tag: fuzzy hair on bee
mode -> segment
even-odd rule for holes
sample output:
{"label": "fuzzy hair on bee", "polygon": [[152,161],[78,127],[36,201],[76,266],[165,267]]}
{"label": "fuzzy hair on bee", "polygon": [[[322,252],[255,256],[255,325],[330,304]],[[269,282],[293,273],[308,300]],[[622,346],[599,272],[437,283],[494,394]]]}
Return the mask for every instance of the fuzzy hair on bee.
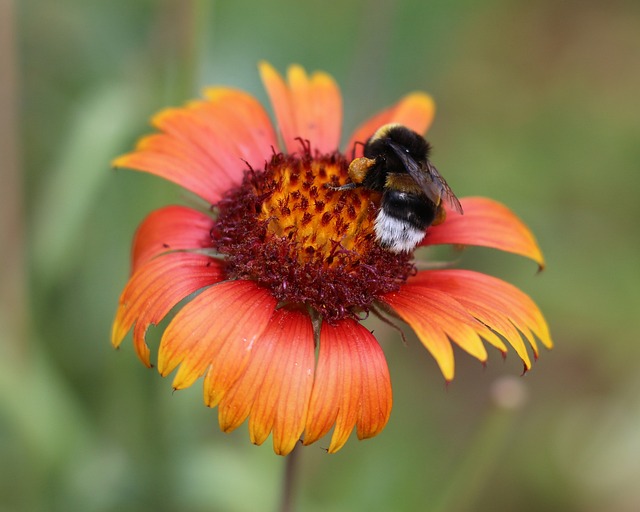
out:
{"label": "fuzzy hair on bee", "polygon": [[429,159],[431,146],[421,135],[400,124],[388,124],[379,128],[364,145],[363,157],[355,158],[349,165],[348,174],[351,182],[336,188],[338,190],[347,190],[362,187],[383,193],[374,226],[378,243],[391,252],[399,253],[412,251],[423,239],[429,226],[443,222],[446,216],[443,200],[451,207],[455,208],[459,213],[463,212],[459,201],[447,183]]}

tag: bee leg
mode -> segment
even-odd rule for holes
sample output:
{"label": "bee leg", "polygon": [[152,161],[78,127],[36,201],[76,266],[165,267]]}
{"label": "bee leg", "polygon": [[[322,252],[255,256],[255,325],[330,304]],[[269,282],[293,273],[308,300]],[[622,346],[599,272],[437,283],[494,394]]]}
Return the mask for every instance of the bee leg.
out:
{"label": "bee leg", "polygon": [[361,186],[361,184],[351,182],[340,186],[334,186],[330,184],[326,183],[325,187],[330,189],[332,190],[339,191],[352,190]]}

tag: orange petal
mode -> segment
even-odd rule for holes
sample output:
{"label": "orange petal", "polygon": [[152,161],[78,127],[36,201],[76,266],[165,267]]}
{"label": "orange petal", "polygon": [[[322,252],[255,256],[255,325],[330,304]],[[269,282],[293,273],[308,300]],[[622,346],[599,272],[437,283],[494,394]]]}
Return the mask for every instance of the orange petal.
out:
{"label": "orange petal", "polygon": [[264,167],[264,162],[270,160],[273,153],[273,149],[278,147],[277,136],[268,114],[261,104],[252,96],[242,91],[220,87],[212,87],[204,90],[204,94],[208,101],[202,104],[203,110],[208,114],[210,119],[224,119],[225,123],[220,125],[220,129],[226,132],[226,140],[235,144],[235,152],[252,167],[258,169]]}
{"label": "orange petal", "polygon": [[[360,335],[358,349],[362,370],[362,398],[356,428],[358,438],[362,440],[376,436],[383,430],[387,423],[391,412],[392,404],[392,392],[389,372],[384,354],[378,342],[370,332],[354,321],[353,326],[357,330],[356,337]],[[338,449],[330,446],[329,451],[332,452]],[[336,440],[336,445],[341,441]],[[332,437],[332,445],[334,441]]]}
{"label": "orange petal", "polygon": [[501,335],[511,344],[523,361],[528,370],[531,366],[530,360],[520,334],[528,341],[537,357],[536,336],[548,349],[553,346],[548,327],[543,315],[530,297],[513,285],[492,276],[468,270],[447,270],[419,272],[409,283],[440,290],[455,298],[475,317]]}
{"label": "orange petal", "polygon": [[[265,126],[266,114],[257,101],[248,99],[246,93],[230,89],[210,93],[213,101],[196,101],[183,108],[166,109],[153,118],[153,125],[163,132],[143,138],[138,144],[135,151],[117,158],[112,164],[116,167],[127,167],[157,175],[176,183],[193,192],[211,203],[215,203],[227,189],[240,182],[247,164],[261,166],[271,153],[271,147],[276,144],[275,134],[268,121]],[[247,115],[247,110],[255,115]]]}
{"label": "orange petal", "polygon": [[420,92],[414,92],[405,96],[395,105],[377,114],[363,123],[356,129],[347,145],[345,154],[350,158],[354,151],[355,144],[355,157],[362,157],[362,146],[374,133],[379,128],[384,124],[393,123],[398,123],[407,127],[420,134],[424,134],[432,123],[435,112],[435,105],[432,98],[427,94]]}
{"label": "orange petal", "polygon": [[220,281],[223,277],[222,265],[216,260],[203,254],[176,252],[157,257],[140,266],[130,279],[122,293],[112,330],[112,344],[117,347],[135,322],[133,337],[135,349],[139,357],[145,365],[150,366],[149,351],[145,341],[145,335],[149,325],[157,325],[176,304],[197,290]]}
{"label": "orange petal", "polygon": [[460,200],[464,211],[462,215],[454,210],[448,210],[445,221],[438,225],[430,227],[421,245],[453,244],[482,246],[494,248],[528,257],[538,263],[540,269],[544,269],[544,259],[536,240],[526,225],[509,209],[500,203],[490,199],[479,197],[467,197]]}
{"label": "orange petal", "polygon": [[254,343],[266,327],[276,305],[276,301],[269,292],[250,281],[237,280],[220,283],[207,289],[181,309],[166,329],[161,341],[158,359],[158,370],[164,377],[181,364],[173,382],[174,389],[181,389],[189,386],[208,370],[210,374],[204,396],[208,402],[213,395],[215,401],[219,400],[245,369]]}
{"label": "orange petal", "polygon": [[256,444],[262,444],[273,430],[274,452],[284,456],[294,448],[304,429],[314,373],[314,347],[311,321],[305,312],[283,310],[275,312],[268,326],[252,348],[249,363],[246,370],[220,402],[219,419],[222,430],[229,431],[237,427],[250,415],[249,428],[251,441]]}
{"label": "orange petal", "polygon": [[446,380],[451,381],[454,376],[454,359],[451,340],[470,354],[483,362],[487,359],[486,350],[480,338],[488,329],[471,315],[461,304],[449,295],[438,290],[426,286],[414,285],[411,280],[398,291],[390,293],[383,297],[383,301],[390,305],[400,317],[410,325],[416,333],[423,344],[436,360]]}
{"label": "orange petal", "polygon": [[312,147],[322,153],[328,153],[338,149],[342,119],[342,102],[339,88],[331,76],[322,72],[316,72],[309,77],[301,66],[293,65],[288,69],[288,85],[272,66],[266,62],[260,62],[259,67],[261,77],[271,101],[286,150],[290,153],[301,151],[301,143],[297,138],[310,141]]}
{"label": "orange petal", "polygon": [[344,320],[333,326],[323,323],[321,331],[319,356],[305,432],[304,444],[309,445],[322,437],[336,424],[328,451],[333,454],[344,445],[353,429],[357,425],[358,438],[362,439],[372,437],[382,431],[388,420],[392,405],[392,397],[389,373],[384,355],[377,341],[370,332],[353,320]]}
{"label": "orange petal", "polygon": [[146,217],[137,230],[134,239],[132,253],[132,274],[142,265],[160,254],[171,251],[211,247],[211,230],[214,224],[213,219],[204,213],[182,206],[169,206],[154,211]]}
{"label": "orange petal", "polygon": [[124,167],[153,174],[169,180],[202,197],[210,203],[216,202],[231,182],[227,176],[221,173],[212,172],[213,168],[204,152],[181,140],[176,139],[165,134],[154,134],[143,138],[139,141],[134,151],[116,158],[111,164],[116,168]]}

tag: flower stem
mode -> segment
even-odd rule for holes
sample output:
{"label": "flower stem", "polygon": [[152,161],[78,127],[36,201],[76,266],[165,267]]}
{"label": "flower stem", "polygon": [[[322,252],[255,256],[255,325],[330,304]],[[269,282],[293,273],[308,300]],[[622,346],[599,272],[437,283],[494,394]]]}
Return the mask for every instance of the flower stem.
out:
{"label": "flower stem", "polygon": [[293,501],[295,485],[295,479],[297,472],[299,460],[299,455],[300,449],[296,446],[293,451],[286,456],[285,464],[280,512],[293,512]]}
{"label": "flower stem", "polygon": [[439,497],[435,498],[432,510],[436,512],[474,510],[474,502],[483,491],[486,484],[500,457],[499,456],[503,448],[516,419],[514,411],[497,407],[493,407],[488,413],[466,452],[466,456],[457,469],[455,473],[443,490]]}
{"label": "flower stem", "polygon": [[2,252],[0,259],[0,339],[8,343],[2,345],[2,357],[5,362],[12,356],[21,361],[25,355],[28,336],[26,260],[25,240],[23,178],[20,167],[20,146],[18,138],[20,131],[18,116],[19,95],[18,50],[16,34],[16,7],[12,1],[0,2],[0,74],[3,78],[0,84],[0,153],[2,156],[0,198],[0,245]]}

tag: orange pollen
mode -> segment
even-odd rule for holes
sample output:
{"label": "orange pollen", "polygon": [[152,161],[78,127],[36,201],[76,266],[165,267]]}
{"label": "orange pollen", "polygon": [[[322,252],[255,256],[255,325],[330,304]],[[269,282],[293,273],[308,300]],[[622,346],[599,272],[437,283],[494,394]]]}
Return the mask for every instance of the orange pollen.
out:
{"label": "orange pollen", "polygon": [[263,202],[258,221],[267,221],[267,236],[288,240],[300,263],[314,261],[326,267],[331,267],[346,263],[369,251],[375,243],[374,218],[380,198],[378,193],[363,189],[348,191],[337,191],[331,188],[345,182],[347,178],[345,159],[331,157],[307,161],[298,159],[278,167],[273,194]]}
{"label": "orange pollen", "polygon": [[346,317],[356,317],[367,311],[382,294],[397,290],[414,270],[410,255],[392,253],[380,247],[376,240],[374,222],[380,200],[380,194],[363,188],[341,191],[331,188],[348,182],[348,162],[342,154],[312,155],[307,145],[301,154],[275,154],[262,171],[248,169],[241,185],[231,190],[218,204],[218,218],[212,234],[215,249],[225,256],[227,277],[231,279],[250,279],[269,289],[282,304],[311,308],[331,323]]}

